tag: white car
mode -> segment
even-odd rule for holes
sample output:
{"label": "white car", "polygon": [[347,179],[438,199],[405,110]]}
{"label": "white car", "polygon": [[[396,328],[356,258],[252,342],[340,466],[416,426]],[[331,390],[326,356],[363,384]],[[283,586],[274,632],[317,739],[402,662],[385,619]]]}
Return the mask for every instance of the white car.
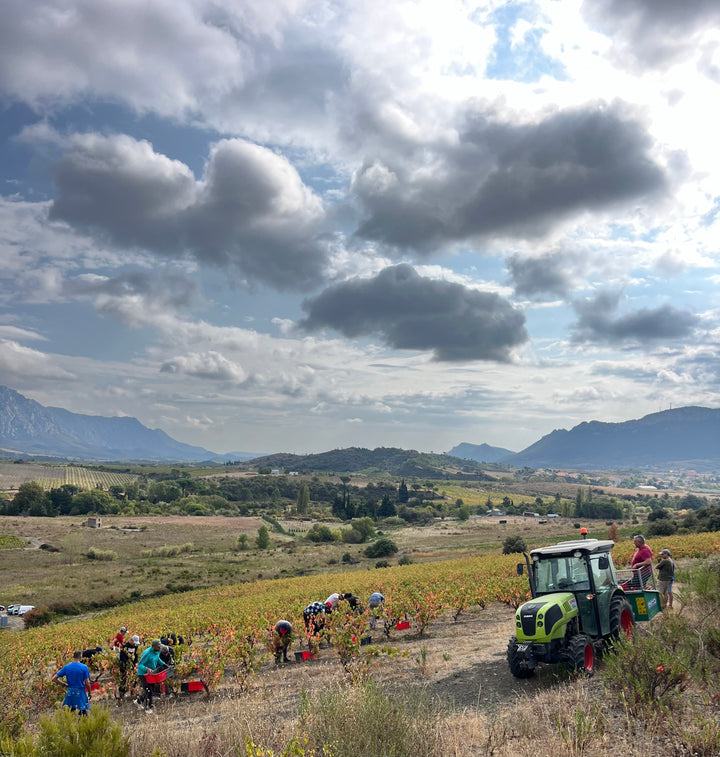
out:
{"label": "white car", "polygon": [[13,615],[17,614],[17,611],[21,605],[17,604],[11,604],[7,606],[7,614],[9,615]]}
{"label": "white car", "polygon": [[19,605],[15,614],[19,616],[22,616],[28,612],[34,609],[34,606],[30,605]]}

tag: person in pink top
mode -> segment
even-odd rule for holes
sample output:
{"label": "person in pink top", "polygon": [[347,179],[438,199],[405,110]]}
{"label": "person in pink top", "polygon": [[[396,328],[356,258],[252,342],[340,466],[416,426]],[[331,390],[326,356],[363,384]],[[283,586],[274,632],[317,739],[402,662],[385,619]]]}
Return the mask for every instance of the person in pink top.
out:
{"label": "person in pink top", "polygon": [[638,588],[645,586],[647,579],[652,575],[652,552],[650,548],[646,543],[644,536],[639,534],[633,537],[636,550],[631,561],[631,568],[636,572],[633,578],[633,585]]}

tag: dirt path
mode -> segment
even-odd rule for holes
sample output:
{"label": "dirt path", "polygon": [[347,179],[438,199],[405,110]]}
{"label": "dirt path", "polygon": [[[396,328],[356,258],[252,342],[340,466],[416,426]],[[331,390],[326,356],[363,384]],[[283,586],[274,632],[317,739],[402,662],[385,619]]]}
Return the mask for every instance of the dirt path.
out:
{"label": "dirt path", "polygon": [[[446,616],[433,624],[427,636],[420,638],[407,632],[395,632],[389,641],[380,634],[373,636],[373,643],[395,649],[391,657],[383,655],[371,674],[388,691],[400,692],[419,687],[454,711],[478,710],[490,713],[519,698],[556,684],[557,679],[553,668],[547,668],[534,678],[520,681],[511,675],[505,657],[506,647],[514,625],[514,609],[497,603],[483,610],[468,612],[456,622]],[[129,701],[122,704],[123,717],[129,724],[159,717],[174,729],[196,729],[217,720],[231,701],[241,698],[259,710],[268,709],[268,716],[290,718],[295,717],[302,691],[316,691],[344,678],[345,673],[333,649],[323,647],[317,660],[276,665],[272,662],[265,663],[250,683],[249,691],[243,694],[226,678],[207,699],[203,694],[182,695],[173,699],[159,698],[153,716],[140,712]]]}

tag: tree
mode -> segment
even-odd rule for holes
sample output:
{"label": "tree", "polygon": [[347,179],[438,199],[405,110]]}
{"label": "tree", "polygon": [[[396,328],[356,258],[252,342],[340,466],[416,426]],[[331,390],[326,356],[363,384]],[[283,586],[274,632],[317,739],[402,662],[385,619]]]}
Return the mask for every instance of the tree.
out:
{"label": "tree", "polygon": [[248,535],[243,533],[237,537],[236,546],[237,551],[244,551],[248,549]]}
{"label": "tree", "polygon": [[398,492],[398,502],[403,503],[408,502],[409,498],[409,494],[407,486],[403,478],[399,487]]}
{"label": "tree", "polygon": [[304,480],[300,485],[298,492],[296,504],[296,512],[299,514],[307,514],[309,509],[310,499],[309,489],[307,484]]}
{"label": "tree", "polygon": [[93,513],[100,514],[105,514],[117,511],[117,503],[105,490],[93,489],[93,490],[81,492],[73,498],[73,504],[71,514],[78,515]]}
{"label": "tree", "polygon": [[314,542],[330,542],[334,541],[334,537],[329,527],[325,525],[316,523],[306,534],[306,538]]}
{"label": "tree", "polygon": [[352,521],[351,526],[360,533],[362,537],[362,541],[367,541],[375,536],[375,528],[372,519],[368,517],[363,517]]}
{"label": "tree", "polygon": [[270,545],[270,537],[268,529],[264,524],[258,529],[258,533],[256,539],[256,545],[258,549],[263,550],[267,549]]}
{"label": "tree", "polygon": [[470,509],[468,505],[462,504],[457,511],[457,517],[459,521],[467,521],[470,516]]}
{"label": "tree", "polygon": [[26,513],[33,516],[43,516],[48,515],[48,509],[50,505],[50,501],[42,486],[38,482],[30,481],[20,485],[18,491],[13,500],[13,508],[17,514]]}
{"label": "tree", "polygon": [[379,517],[384,518],[389,517],[393,517],[397,514],[395,506],[387,494],[383,496],[380,507],[377,513]]}
{"label": "tree", "polygon": [[398,547],[392,540],[386,537],[383,537],[372,543],[365,549],[364,553],[367,557],[372,558],[389,556],[398,552]]}

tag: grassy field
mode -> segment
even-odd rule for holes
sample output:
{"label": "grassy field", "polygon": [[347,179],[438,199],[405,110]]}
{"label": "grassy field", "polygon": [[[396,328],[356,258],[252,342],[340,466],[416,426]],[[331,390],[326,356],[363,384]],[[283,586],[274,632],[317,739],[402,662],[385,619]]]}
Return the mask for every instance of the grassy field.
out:
{"label": "grassy field", "polygon": [[[365,544],[315,544],[274,532],[270,550],[256,550],[253,545],[262,520],[254,518],[196,517],[103,517],[103,529],[84,528],[81,517],[30,518],[0,516],[0,536],[33,538],[35,548],[26,544],[3,550],[0,604],[19,603],[41,606],[62,602],[87,606],[96,603],[102,606],[162,592],[212,587],[267,578],[280,578],[342,570],[366,570],[375,568],[376,560],[364,557]],[[530,547],[578,535],[572,521],[563,518],[540,525],[535,518],[509,517],[505,525],[493,518],[475,518],[463,523],[454,520],[438,521],[429,526],[394,529],[386,534],[396,542],[400,552],[387,560],[394,565],[403,557],[417,563],[501,552],[503,540],[510,534],[521,534]],[[608,527],[601,521],[587,523],[590,533],[604,538]],[[250,549],[237,552],[236,543],[240,534],[247,534]],[[87,556],[92,548],[101,554],[115,555],[113,560],[91,559]],[[164,558],[162,547],[184,547],[184,552]]]}

